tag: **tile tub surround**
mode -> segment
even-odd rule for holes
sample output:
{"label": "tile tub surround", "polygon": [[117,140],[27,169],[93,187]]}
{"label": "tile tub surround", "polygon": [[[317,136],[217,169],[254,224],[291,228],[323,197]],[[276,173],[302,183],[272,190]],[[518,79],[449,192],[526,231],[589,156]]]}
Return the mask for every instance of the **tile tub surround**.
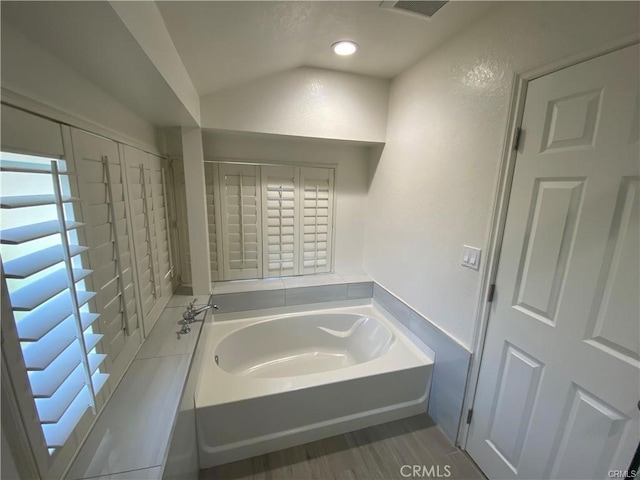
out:
{"label": "tile tub surround", "polygon": [[371,298],[396,319],[421,342],[434,351],[436,359],[434,370],[429,407],[429,413],[442,429],[450,440],[455,443],[461,418],[467,374],[470,366],[471,352],[383,287],[372,281],[364,274],[329,274],[325,275],[290,277],[278,279],[215,283],[211,301],[219,307],[218,313],[226,313],[258,310],[308,304],[349,300],[367,299]]}
{"label": "tile tub surround", "polygon": [[421,341],[435,352],[435,360],[428,412],[448,437],[451,442],[455,444],[461,419],[468,371],[470,367],[471,353],[451,337],[391,293],[376,283],[373,288],[373,300],[390,313]]}
{"label": "tile tub surround", "polygon": [[194,298],[189,296],[173,296],[171,303],[180,307],[166,308],[99,417],[67,475],[67,479],[94,478],[132,479],[161,478],[164,470],[175,421],[179,413],[181,400],[202,322],[194,322],[191,334],[178,336],[179,321],[186,305]]}
{"label": "tile tub surround", "polygon": [[373,283],[365,274],[328,274],[326,275],[290,277],[283,278],[215,283],[212,290],[211,302],[219,307],[218,313],[224,313],[259,310],[282,307],[350,300],[367,299],[373,297]]}

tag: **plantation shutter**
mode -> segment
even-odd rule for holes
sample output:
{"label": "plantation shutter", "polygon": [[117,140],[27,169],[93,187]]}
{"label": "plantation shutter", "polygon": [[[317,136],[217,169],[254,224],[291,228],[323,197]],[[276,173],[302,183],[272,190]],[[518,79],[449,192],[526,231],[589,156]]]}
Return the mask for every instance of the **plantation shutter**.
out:
{"label": "plantation shutter", "polygon": [[189,240],[189,232],[187,218],[186,195],[186,188],[183,163],[183,160],[172,160],[171,165],[173,176],[173,186],[175,194],[177,218],[177,234],[179,238],[178,242],[180,250],[180,269],[181,283],[186,284],[191,284],[191,270]]}
{"label": "plantation shutter", "polygon": [[96,312],[101,314],[99,326],[104,336],[102,346],[108,355],[106,365],[111,376],[109,383],[113,389],[122,376],[141,342],[141,336],[138,323],[138,307],[135,292],[129,230],[125,201],[123,174],[117,144],[110,140],[72,128],[72,138],[75,162],[81,182],[79,186],[82,203],[83,217],[88,222],[85,228],[86,243],[91,249],[88,254],[89,266],[95,271],[91,278],[92,289],[98,293],[93,300]]}
{"label": "plantation shutter", "polygon": [[262,210],[263,266],[264,277],[270,277],[289,276],[298,274],[298,251],[299,237],[298,228],[299,220],[298,209],[298,168],[285,166],[262,166]]}
{"label": "plantation shutter", "polygon": [[[80,240],[78,230],[84,228],[78,206],[76,174],[72,159],[64,157],[60,125],[3,107],[3,141],[0,162],[0,182],[3,188],[0,203],[0,247],[3,275],[6,285],[15,328],[2,329],[16,334],[45,443],[50,452],[64,446],[89,408],[99,408],[98,397],[109,376],[99,370],[106,356],[94,351],[103,336],[95,333],[93,326],[100,316],[87,303],[97,294],[86,288],[85,280],[94,272],[87,268],[82,257],[88,249]],[[44,134],[32,143],[24,128],[30,128],[34,136],[41,129]],[[3,314],[3,324],[12,320]],[[2,348],[12,348],[13,340]],[[7,366],[11,370],[19,366],[12,364]],[[28,156],[27,152],[45,156]]]}
{"label": "plantation shutter", "polygon": [[213,281],[222,279],[222,273],[220,260],[222,256],[221,251],[222,247],[220,239],[218,235],[216,221],[220,216],[220,198],[217,194],[218,190],[218,165],[211,163],[205,163],[205,181],[207,210],[208,230],[210,253],[210,268]]}
{"label": "plantation shutter", "polygon": [[144,193],[144,185],[143,166],[147,153],[124,145],[123,149],[126,168],[126,173],[129,204],[131,212],[132,232],[141,302],[141,311],[144,319],[150,315],[155,304],[155,283],[156,277],[153,272],[153,265],[150,239]]}
{"label": "plantation shutter", "polygon": [[260,180],[260,171],[258,166],[236,164],[219,164],[219,171],[221,190],[221,225],[223,230],[224,272],[224,278],[230,280],[258,278],[262,277],[261,209]]}
{"label": "plantation shutter", "polygon": [[301,239],[301,245],[299,257],[300,267],[299,274],[308,274],[331,272],[333,211],[334,181],[333,169],[300,167],[300,187],[303,206],[300,225]]}
{"label": "plantation shutter", "polygon": [[159,283],[162,295],[166,297],[172,295],[172,285],[171,280],[173,272],[172,260],[171,255],[169,225],[166,190],[166,182],[164,177],[163,160],[159,157],[149,154],[148,158],[151,202],[153,207],[154,217],[154,221],[156,233],[155,237],[157,250]]}
{"label": "plantation shutter", "polygon": [[144,331],[144,336],[148,335],[155,324],[172,293],[171,278],[171,264],[167,231],[165,197],[162,179],[162,168],[161,159],[145,152],[128,146],[121,146],[126,166],[126,175],[135,259]]}

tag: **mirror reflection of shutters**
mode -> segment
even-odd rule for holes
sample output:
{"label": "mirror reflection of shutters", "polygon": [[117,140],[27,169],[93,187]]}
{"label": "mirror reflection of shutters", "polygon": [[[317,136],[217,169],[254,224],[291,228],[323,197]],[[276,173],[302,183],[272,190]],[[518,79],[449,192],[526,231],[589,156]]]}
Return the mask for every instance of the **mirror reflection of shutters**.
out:
{"label": "mirror reflection of shutters", "polygon": [[302,211],[301,229],[302,233],[300,260],[300,274],[306,274],[331,272],[332,234],[333,188],[334,178],[332,169],[301,167],[300,172],[300,186],[304,204]]}
{"label": "mirror reflection of shutters", "polygon": [[260,186],[259,167],[249,165],[221,164],[219,168],[222,187],[221,199],[223,238],[223,249],[225,253],[224,264],[224,277],[228,280],[258,278],[262,277],[262,260],[261,221],[260,209],[261,197],[258,193]]}
{"label": "mirror reflection of shutters", "polygon": [[149,155],[149,174],[150,184],[146,187],[151,190],[151,200],[154,216],[157,264],[158,267],[156,271],[158,284],[158,288],[163,292],[158,294],[172,296],[171,278],[173,269],[169,243],[170,242],[169,233],[165,191],[166,191],[163,169],[162,159],[154,155]]}
{"label": "mirror reflection of shutters", "polygon": [[174,184],[176,203],[176,211],[177,219],[174,231],[178,238],[179,250],[180,283],[187,284],[191,284],[191,264],[189,242],[189,234],[187,218],[186,193],[186,186],[183,162],[181,159],[175,159],[170,163],[174,180]]}
{"label": "mirror reflection of shutters", "polygon": [[143,210],[145,218],[145,227],[151,262],[152,293],[155,301],[162,295],[161,290],[159,259],[159,253],[157,240],[156,219],[155,211],[157,203],[152,185],[152,171],[149,159],[149,155],[147,154],[144,162],[140,163],[141,175],[141,186],[143,194]]}
{"label": "mirror reflection of shutters", "polygon": [[215,170],[218,168],[216,164],[206,162],[204,167],[205,173],[205,187],[208,227],[208,231],[210,258],[210,268],[213,281],[220,280],[218,254],[218,244],[216,218],[216,208],[215,189],[217,189],[217,175]]}
{"label": "mirror reflection of shutters", "polygon": [[263,271],[265,277],[289,276],[298,274],[298,229],[298,171],[297,167],[271,166],[262,166],[263,228]]}

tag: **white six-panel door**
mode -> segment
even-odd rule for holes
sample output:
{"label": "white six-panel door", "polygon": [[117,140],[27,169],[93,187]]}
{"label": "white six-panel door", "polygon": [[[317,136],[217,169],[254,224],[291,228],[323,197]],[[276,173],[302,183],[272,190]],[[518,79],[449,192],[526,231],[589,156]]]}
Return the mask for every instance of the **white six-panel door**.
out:
{"label": "white six-panel door", "polygon": [[640,49],[637,45],[552,73],[529,83],[522,126],[523,136],[516,163],[497,278],[496,296],[492,307],[467,446],[468,451],[489,478],[607,478],[611,469],[627,469],[639,439],[638,402],[640,395],[640,155],[638,141],[638,84]]}

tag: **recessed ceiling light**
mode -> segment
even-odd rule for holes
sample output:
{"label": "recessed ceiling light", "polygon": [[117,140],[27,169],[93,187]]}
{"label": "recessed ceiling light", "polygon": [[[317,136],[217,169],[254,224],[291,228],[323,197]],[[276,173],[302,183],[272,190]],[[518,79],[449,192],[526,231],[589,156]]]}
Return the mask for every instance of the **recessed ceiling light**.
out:
{"label": "recessed ceiling light", "polygon": [[352,41],[345,40],[343,41],[339,41],[333,44],[331,48],[336,54],[342,56],[346,56],[351,55],[355,53],[357,49],[357,44]]}

